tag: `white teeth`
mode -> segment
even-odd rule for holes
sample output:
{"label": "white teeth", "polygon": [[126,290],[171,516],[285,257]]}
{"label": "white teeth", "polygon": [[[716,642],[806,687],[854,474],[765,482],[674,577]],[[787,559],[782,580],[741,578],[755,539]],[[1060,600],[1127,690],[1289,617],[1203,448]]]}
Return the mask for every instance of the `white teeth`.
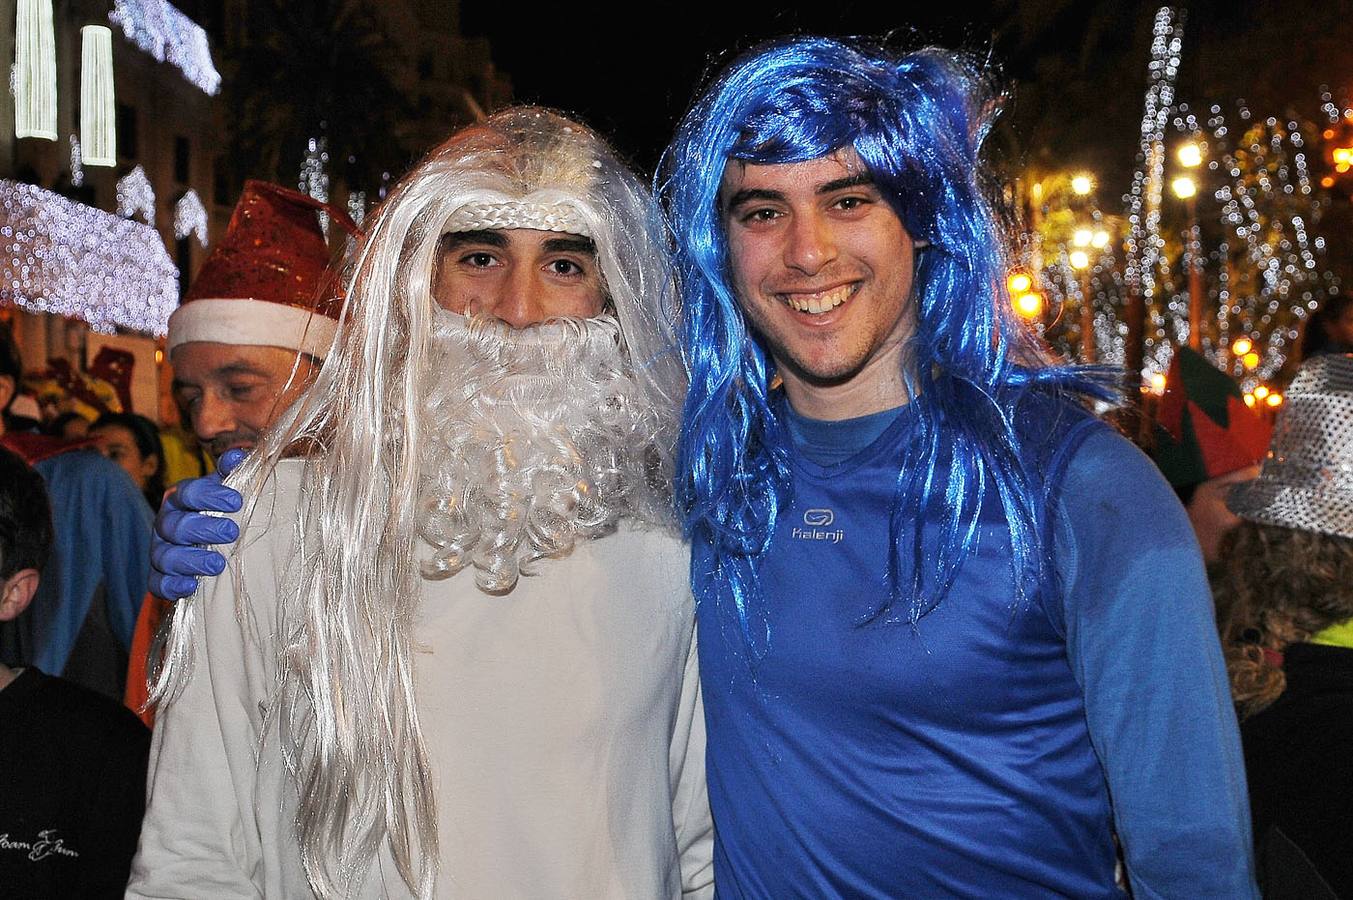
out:
{"label": "white teeth", "polygon": [[851,285],[844,285],[830,291],[811,294],[783,294],[789,306],[797,311],[815,314],[826,312],[842,304],[850,295],[853,289]]}

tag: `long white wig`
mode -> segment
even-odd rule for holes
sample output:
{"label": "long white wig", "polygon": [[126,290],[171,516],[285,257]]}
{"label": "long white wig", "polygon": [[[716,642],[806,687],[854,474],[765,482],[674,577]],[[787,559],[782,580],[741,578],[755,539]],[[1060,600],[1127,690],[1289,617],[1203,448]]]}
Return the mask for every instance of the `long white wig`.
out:
{"label": "long white wig", "polygon": [[[458,134],[430,154],[396,187],[377,213],[347,270],[348,301],[335,342],[311,390],[285,414],[231,479],[247,498],[256,498],[279,460],[303,447],[306,457],[300,530],[302,551],[294,594],[278,605],[294,616],[280,623],[277,696],[272,706],[299,792],[298,836],[304,868],[316,895],[342,895],[360,885],[382,843],[387,844],[405,882],[419,896],[431,895],[438,864],[436,817],[431,774],[415,701],[410,632],[420,595],[420,558],[430,555],[419,534],[427,525],[425,465],[435,428],[424,420],[426,372],[439,359],[435,334],[439,314],[429,287],[440,237],[489,210],[509,208],[563,212],[555,231],[575,228],[592,238],[635,395],[654,413],[645,469],[651,490],[661,495],[670,483],[674,443],[687,379],[673,335],[677,298],[661,217],[648,191],[594,132],[551,111],[514,107]],[[199,598],[179,603],[156,697],[171,698],[190,669],[190,638]],[[666,516],[666,499],[650,499],[633,506]]]}

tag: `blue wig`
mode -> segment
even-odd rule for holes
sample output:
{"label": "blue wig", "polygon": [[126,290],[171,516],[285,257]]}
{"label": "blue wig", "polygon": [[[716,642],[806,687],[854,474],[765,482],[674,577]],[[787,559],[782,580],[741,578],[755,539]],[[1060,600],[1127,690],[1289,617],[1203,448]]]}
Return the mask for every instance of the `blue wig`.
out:
{"label": "blue wig", "polygon": [[[801,38],[765,44],[738,59],[712,84],[685,117],[665,157],[658,188],[674,224],[684,291],[682,329],[691,377],[677,457],[676,501],[692,551],[692,580],[699,604],[718,603],[721,615],[733,614],[755,658],[770,638],[757,582],[758,561],[771,541],[779,511],[790,499],[789,439],[770,396],[775,364],[758,335],[749,330],[732,289],[718,193],[729,160],[773,165],[813,160],[852,147],[919,248],[913,296],[916,326],[903,354],[917,425],[914,445],[899,470],[890,524],[893,550],[888,566],[892,595],[880,612],[914,624],[941,601],[976,542],[979,512],[989,491],[995,491],[1008,522],[1017,596],[1021,603],[1052,585],[1047,487],[1030,464],[1014,419],[1016,407],[1028,391],[1109,394],[1101,379],[1085,369],[1052,365],[1015,317],[1004,285],[1009,239],[980,176],[979,149],[995,110],[994,96],[978,68],[951,54],[931,49],[903,54],[859,41]],[[944,497],[941,546],[903,540],[905,522]]]}

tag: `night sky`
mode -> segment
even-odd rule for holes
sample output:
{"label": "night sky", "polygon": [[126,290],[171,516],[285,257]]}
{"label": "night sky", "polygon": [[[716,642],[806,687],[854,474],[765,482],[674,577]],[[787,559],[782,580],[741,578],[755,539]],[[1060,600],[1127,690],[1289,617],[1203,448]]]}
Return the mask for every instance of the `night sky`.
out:
{"label": "night sky", "polygon": [[[1010,96],[991,150],[1009,172],[1031,163],[1042,169],[1087,167],[1099,173],[1110,196],[1127,189],[1135,162],[1152,18],[1159,4],[1089,0],[942,0],[921,4],[834,0],[799,6],[760,2],[559,3],[539,8],[479,0],[462,4],[462,31],[491,38],[495,63],[512,77],[517,99],[555,106],[578,114],[605,133],[641,168],[650,170],[698,86],[721,60],[766,38],[791,33],[892,34],[905,44],[935,43],[981,53],[998,66]],[[1353,41],[1353,20],[1337,11],[1338,3],[1202,0],[1185,4],[1186,36],[1179,90],[1182,99],[1230,104],[1243,97],[1260,113],[1284,115],[1288,106],[1313,118],[1322,81],[1353,99],[1353,68],[1345,64]],[[664,23],[659,34],[643,29],[634,12],[642,8],[645,20]]]}

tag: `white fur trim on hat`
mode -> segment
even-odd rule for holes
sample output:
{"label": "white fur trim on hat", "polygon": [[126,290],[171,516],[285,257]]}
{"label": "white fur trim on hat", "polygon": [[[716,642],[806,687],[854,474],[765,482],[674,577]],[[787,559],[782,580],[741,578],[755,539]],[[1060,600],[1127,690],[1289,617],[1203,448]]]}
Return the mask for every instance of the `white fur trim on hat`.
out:
{"label": "white fur trim on hat", "polygon": [[179,345],[190,342],[207,342],[254,346],[274,346],[306,353],[321,359],[325,359],[339,324],[329,317],[308,310],[279,303],[252,299],[197,299],[180,306],[169,318],[167,347],[170,352]]}

